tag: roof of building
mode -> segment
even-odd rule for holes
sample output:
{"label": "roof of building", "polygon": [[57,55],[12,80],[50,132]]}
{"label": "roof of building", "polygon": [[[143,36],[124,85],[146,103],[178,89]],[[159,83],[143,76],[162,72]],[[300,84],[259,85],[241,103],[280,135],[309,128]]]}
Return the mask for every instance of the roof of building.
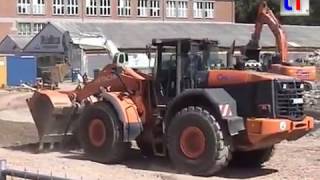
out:
{"label": "roof of building", "polygon": [[[70,32],[71,37],[74,38],[81,36],[81,34],[102,34],[108,39],[112,40],[117,46],[118,48],[127,49],[137,49],[146,47],[147,44],[150,44],[153,38],[194,38],[199,39],[206,38],[219,41],[220,47],[228,47],[232,44],[232,40],[236,40],[236,46],[242,46],[247,44],[254,29],[254,25],[252,24],[213,23],[189,22],[144,22],[128,21],[124,22],[122,21],[118,22],[112,21],[113,22],[99,23],[87,23],[65,22],[53,22],[52,24],[61,31],[66,31]],[[283,27],[287,34],[289,47],[298,48],[302,47],[315,48],[320,48],[320,36],[316,33],[320,31],[320,26],[301,26],[285,25]],[[264,47],[275,47],[275,39],[270,30],[265,26],[261,36],[261,45]]]}
{"label": "roof of building", "polygon": [[0,43],[0,52],[3,53],[20,53],[27,44],[27,43],[31,41],[32,37],[33,36],[21,36],[10,34],[11,35],[7,35]]}
{"label": "roof of building", "polygon": [[22,49],[26,46],[29,41],[30,43],[30,40],[34,37],[32,36],[24,36],[12,35],[8,35],[18,46],[18,47]]}

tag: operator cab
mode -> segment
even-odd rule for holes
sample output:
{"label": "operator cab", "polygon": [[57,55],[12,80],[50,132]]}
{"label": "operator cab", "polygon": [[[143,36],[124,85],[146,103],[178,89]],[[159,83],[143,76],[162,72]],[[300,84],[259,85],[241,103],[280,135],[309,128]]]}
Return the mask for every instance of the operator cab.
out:
{"label": "operator cab", "polygon": [[218,42],[206,39],[194,40],[196,39],[153,39],[152,44],[157,50],[157,55],[153,74],[154,76],[154,84],[155,90],[152,92],[160,92],[155,96],[160,98],[156,98],[164,102],[158,102],[161,104],[167,104],[168,100],[180,94],[184,89],[196,88],[200,86],[199,82],[202,74],[206,74],[207,70],[226,67],[218,56]]}

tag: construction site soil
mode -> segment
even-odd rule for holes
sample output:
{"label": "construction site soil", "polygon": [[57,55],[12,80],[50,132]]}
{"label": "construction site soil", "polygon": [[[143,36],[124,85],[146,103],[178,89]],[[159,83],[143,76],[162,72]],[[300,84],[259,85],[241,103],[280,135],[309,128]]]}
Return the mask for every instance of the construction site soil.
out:
{"label": "construction site soil", "polygon": [[165,180],[212,179],[264,179],[268,180],[283,179],[296,180],[319,179],[320,175],[320,133],[317,131],[311,133],[298,141],[288,142],[283,142],[277,145],[274,156],[263,167],[255,169],[245,168],[228,168],[222,172],[215,176],[206,178],[187,175],[176,172],[170,162],[167,158],[147,158],[142,156],[137,148],[133,147],[126,161],[121,164],[109,165],[92,162],[85,159],[81,150],[65,150],[41,153],[37,153],[37,144],[38,138],[36,129],[26,105],[25,99],[31,96],[30,92],[10,92],[2,91],[0,95],[0,159],[6,159],[9,168],[20,170],[24,170],[37,173],[48,174],[75,179],[87,179],[91,180],[102,179],[144,179],[148,180],[155,179]]}

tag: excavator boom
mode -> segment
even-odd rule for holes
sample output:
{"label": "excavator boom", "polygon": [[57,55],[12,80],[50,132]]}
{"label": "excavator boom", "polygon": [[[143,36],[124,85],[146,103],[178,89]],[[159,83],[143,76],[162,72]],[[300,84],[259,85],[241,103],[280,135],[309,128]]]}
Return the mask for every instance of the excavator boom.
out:
{"label": "excavator boom", "polygon": [[316,78],[316,66],[307,66],[300,64],[296,65],[289,60],[288,55],[288,43],[286,35],[279,21],[275,16],[271,9],[268,6],[265,0],[260,3],[257,16],[254,33],[253,33],[249,42],[246,47],[247,50],[254,50],[260,49],[259,41],[260,43],[261,34],[264,24],[267,24],[270,29],[274,35],[276,40],[276,44],[279,54],[279,64],[272,64],[268,72],[279,74],[286,75],[307,81],[314,81]]}
{"label": "excavator boom", "polygon": [[276,39],[276,42],[278,50],[280,54],[280,62],[285,64],[288,60],[288,49],[287,38],[285,33],[279,21],[275,16],[271,9],[267,5],[266,1],[262,1],[259,6],[254,32],[247,46],[248,49],[254,49],[259,48],[259,44],[261,36],[261,34],[264,24],[267,24],[270,29],[274,35]]}

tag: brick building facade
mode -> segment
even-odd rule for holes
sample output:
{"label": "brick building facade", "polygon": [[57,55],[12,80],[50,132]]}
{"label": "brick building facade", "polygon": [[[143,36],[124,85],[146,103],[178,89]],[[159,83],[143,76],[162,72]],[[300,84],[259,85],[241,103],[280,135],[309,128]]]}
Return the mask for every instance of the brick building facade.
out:
{"label": "brick building facade", "polygon": [[194,21],[217,22],[234,22],[234,0],[8,0],[0,0],[0,40],[6,35],[10,33],[16,33],[23,36],[32,35],[38,33],[43,27],[46,22],[51,21],[91,22],[117,21],[120,20],[126,21],[130,20],[143,21]]}

